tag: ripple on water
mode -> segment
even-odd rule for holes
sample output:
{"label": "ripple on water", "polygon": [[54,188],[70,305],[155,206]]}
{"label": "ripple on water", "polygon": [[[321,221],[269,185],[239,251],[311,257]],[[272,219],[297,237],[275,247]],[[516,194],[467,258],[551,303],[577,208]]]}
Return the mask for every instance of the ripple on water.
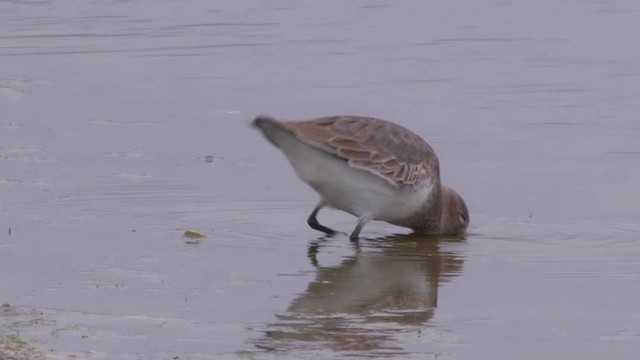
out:
{"label": "ripple on water", "polygon": [[508,222],[492,227],[485,232],[476,234],[475,238],[469,242],[475,245],[473,249],[475,254],[491,258],[497,253],[503,258],[534,270],[538,273],[551,276],[580,277],[607,277],[640,278],[640,222],[635,220],[619,221],[593,221],[585,220],[562,223]]}

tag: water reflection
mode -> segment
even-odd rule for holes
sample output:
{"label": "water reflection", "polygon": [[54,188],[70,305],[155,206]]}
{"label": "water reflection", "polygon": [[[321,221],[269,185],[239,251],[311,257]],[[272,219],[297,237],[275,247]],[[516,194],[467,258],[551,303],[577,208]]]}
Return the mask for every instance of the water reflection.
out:
{"label": "water reflection", "polygon": [[292,302],[286,313],[278,315],[275,323],[270,325],[268,330],[257,346],[265,351],[311,350],[356,351],[360,354],[366,353],[370,355],[397,354],[404,352],[395,339],[409,332],[418,333],[433,318],[438,302],[438,289],[441,284],[461,273],[464,259],[460,252],[460,245],[464,239],[427,238],[415,235],[397,235],[362,243],[359,247],[354,245],[354,255],[346,259],[336,266],[323,266],[317,262],[317,254],[322,251],[323,241],[314,242],[309,247],[309,256],[316,269],[316,277],[304,292]]}

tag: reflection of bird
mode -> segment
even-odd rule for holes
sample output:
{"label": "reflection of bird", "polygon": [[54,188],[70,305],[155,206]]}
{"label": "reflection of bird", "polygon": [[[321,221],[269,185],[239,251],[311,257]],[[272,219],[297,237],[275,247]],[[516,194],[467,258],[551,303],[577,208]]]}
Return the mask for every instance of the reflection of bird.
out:
{"label": "reflection of bird", "polygon": [[[286,314],[278,316],[278,322],[271,325],[266,338],[259,342],[259,347],[282,350],[293,347],[306,348],[317,346],[328,346],[336,350],[356,350],[373,352],[394,349],[391,337],[398,331],[417,326],[421,328],[433,317],[437,302],[440,283],[462,272],[463,259],[455,251],[454,245],[449,252],[441,250],[441,245],[459,243],[460,239],[421,238],[415,234],[378,239],[369,247],[356,251],[355,255],[345,260],[336,267],[326,267],[318,266],[315,280],[310,283],[306,291],[292,302]],[[385,324],[382,328],[375,324]]]}
{"label": "reflection of bird", "polygon": [[309,225],[315,229],[332,235],[335,231],[319,223],[316,216],[321,209],[328,205],[358,217],[357,225],[349,237],[356,241],[363,226],[371,220],[381,220],[428,234],[459,234],[464,232],[469,222],[468,210],[462,198],[452,189],[440,184],[438,159],[432,148],[418,136],[404,127],[380,119],[352,116],[333,116],[304,121],[279,121],[267,116],[257,116],[253,122],[254,126],[262,130],[265,136],[286,155],[300,178],[308,184],[320,195],[321,199],[308,218]]}

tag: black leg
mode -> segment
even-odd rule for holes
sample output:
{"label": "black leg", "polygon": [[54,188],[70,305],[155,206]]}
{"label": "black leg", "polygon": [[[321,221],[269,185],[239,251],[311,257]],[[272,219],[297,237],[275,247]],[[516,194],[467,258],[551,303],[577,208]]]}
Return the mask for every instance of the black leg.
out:
{"label": "black leg", "polygon": [[317,217],[316,217],[319,211],[326,205],[324,201],[320,201],[309,216],[307,221],[309,226],[313,229],[323,232],[330,235],[336,234],[336,231],[332,229],[322,225],[318,222]]}
{"label": "black leg", "polygon": [[359,234],[365,224],[371,220],[367,217],[360,217],[356,226],[350,236],[350,240],[353,242],[357,242],[359,237]]}

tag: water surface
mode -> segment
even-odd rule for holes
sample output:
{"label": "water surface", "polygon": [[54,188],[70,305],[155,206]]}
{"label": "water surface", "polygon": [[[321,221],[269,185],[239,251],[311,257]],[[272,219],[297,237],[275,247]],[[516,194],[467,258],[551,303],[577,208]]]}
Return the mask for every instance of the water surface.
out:
{"label": "water surface", "polygon": [[[468,359],[487,358],[636,359],[640,341],[640,243],[640,120],[640,11],[634,1],[450,2],[439,4],[417,2],[183,2],[138,0],[98,2],[70,1],[0,1],[0,304],[0,355],[8,356],[11,344],[55,358],[126,359],[344,358],[348,357]],[[460,239],[419,238],[385,223],[368,224],[358,247],[342,235],[327,239],[307,227],[305,220],[318,198],[296,179],[284,157],[247,124],[259,112],[292,119],[337,114],[369,115],[395,121],[423,136],[439,153],[443,181],[464,195],[471,212],[469,235]],[[348,233],[355,224],[352,216],[323,210],[319,220]],[[208,237],[197,241],[182,237],[186,228],[204,231]]]}

